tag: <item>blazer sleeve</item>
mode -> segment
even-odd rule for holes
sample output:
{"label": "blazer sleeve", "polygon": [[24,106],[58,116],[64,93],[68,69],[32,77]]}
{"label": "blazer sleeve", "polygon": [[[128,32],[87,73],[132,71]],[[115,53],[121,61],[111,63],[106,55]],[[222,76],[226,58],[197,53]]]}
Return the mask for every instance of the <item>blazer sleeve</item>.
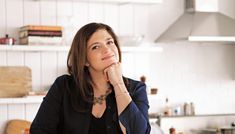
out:
{"label": "blazer sleeve", "polygon": [[139,82],[136,86],[131,96],[132,96],[132,100],[123,112],[120,114],[119,119],[124,126],[125,126],[127,134],[150,134],[151,127],[150,126],[148,116],[148,111],[149,107],[147,95],[146,90],[146,85],[143,83]]}
{"label": "blazer sleeve", "polygon": [[30,130],[30,134],[57,134],[61,132],[58,132],[59,128],[59,124],[61,117],[61,107],[63,92],[59,84],[61,81],[59,77],[53,84],[47,94],[44,98],[38,111],[31,125]]}

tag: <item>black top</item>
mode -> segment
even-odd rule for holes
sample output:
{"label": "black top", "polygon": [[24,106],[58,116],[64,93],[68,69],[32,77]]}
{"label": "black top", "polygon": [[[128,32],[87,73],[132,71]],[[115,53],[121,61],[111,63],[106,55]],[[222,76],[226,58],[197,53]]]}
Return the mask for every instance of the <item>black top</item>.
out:
{"label": "black top", "polygon": [[[68,75],[64,75],[57,78],[46,95],[43,100],[36,116],[31,125],[30,130],[30,134],[89,134],[89,130],[92,123],[91,124],[92,115],[91,117],[92,105],[87,107],[90,107],[89,111],[83,112],[79,112],[75,110],[72,106],[71,101],[71,91],[76,90],[76,86],[72,76]],[[119,122],[120,121],[126,129],[127,134],[150,134],[150,127],[148,119],[148,108],[149,108],[145,84],[134,80],[129,79],[129,85],[127,88],[132,99],[132,100],[122,113],[118,116],[117,106],[114,92],[110,93],[106,98],[106,111],[104,115],[105,125],[105,131],[108,134],[121,134]]]}
{"label": "black top", "polygon": [[107,134],[106,130],[105,119],[106,109],[105,111],[101,117],[100,118],[96,118],[91,112],[91,121],[90,125],[89,134]]}

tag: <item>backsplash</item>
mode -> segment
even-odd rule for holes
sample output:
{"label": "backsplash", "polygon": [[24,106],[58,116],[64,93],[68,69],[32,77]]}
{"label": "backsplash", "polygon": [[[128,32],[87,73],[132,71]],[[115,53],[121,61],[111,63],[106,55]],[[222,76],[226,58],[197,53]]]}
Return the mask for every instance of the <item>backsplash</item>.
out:
{"label": "backsplash", "polygon": [[168,97],[170,102],[173,106],[182,105],[186,102],[193,102],[195,105],[195,110],[196,114],[213,114],[220,113],[224,114],[229,113],[235,113],[235,102],[233,98],[235,97],[235,52],[235,44],[218,44],[200,43],[202,44],[182,42],[180,43],[165,44],[161,45],[164,51],[161,53],[155,53],[149,57],[150,62],[149,66],[150,66],[149,74],[150,78],[150,84],[151,86],[159,88],[158,97],[162,102],[158,101],[153,104],[158,105],[164,106],[164,102],[166,97]]}

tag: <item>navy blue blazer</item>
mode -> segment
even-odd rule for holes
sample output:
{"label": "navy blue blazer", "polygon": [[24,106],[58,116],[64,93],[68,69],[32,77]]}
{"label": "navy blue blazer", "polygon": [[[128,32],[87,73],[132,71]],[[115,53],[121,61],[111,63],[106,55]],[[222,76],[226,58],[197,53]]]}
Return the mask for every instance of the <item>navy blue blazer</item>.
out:
{"label": "navy blue blazer", "polygon": [[[89,112],[78,112],[74,110],[71,104],[70,97],[69,89],[76,86],[67,86],[73,84],[74,84],[72,76],[64,75],[57,78],[48,92],[46,96],[45,96],[36,116],[31,125],[30,130],[30,134],[88,134],[90,125],[91,113],[91,108]],[[118,134],[118,128],[120,130],[119,121],[123,124],[126,129],[127,134],[149,134],[151,129],[148,118],[148,110],[149,106],[146,91],[146,86],[144,83],[130,79],[129,80],[129,86],[127,88],[132,99],[130,103],[118,117],[117,110],[116,101],[114,92],[108,95],[106,99],[106,108],[107,112],[105,116],[106,128],[107,134]]]}

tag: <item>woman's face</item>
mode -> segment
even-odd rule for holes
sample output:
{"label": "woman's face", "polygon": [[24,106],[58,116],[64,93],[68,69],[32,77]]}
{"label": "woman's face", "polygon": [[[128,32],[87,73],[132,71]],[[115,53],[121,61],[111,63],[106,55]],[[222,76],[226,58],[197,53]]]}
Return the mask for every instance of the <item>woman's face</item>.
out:
{"label": "woman's face", "polygon": [[90,70],[91,69],[98,71],[102,71],[109,66],[114,63],[118,62],[119,60],[118,50],[115,43],[114,44],[114,40],[112,37],[106,30],[102,29],[100,29],[95,32],[88,41],[87,46],[87,59],[86,66],[88,66]]}

